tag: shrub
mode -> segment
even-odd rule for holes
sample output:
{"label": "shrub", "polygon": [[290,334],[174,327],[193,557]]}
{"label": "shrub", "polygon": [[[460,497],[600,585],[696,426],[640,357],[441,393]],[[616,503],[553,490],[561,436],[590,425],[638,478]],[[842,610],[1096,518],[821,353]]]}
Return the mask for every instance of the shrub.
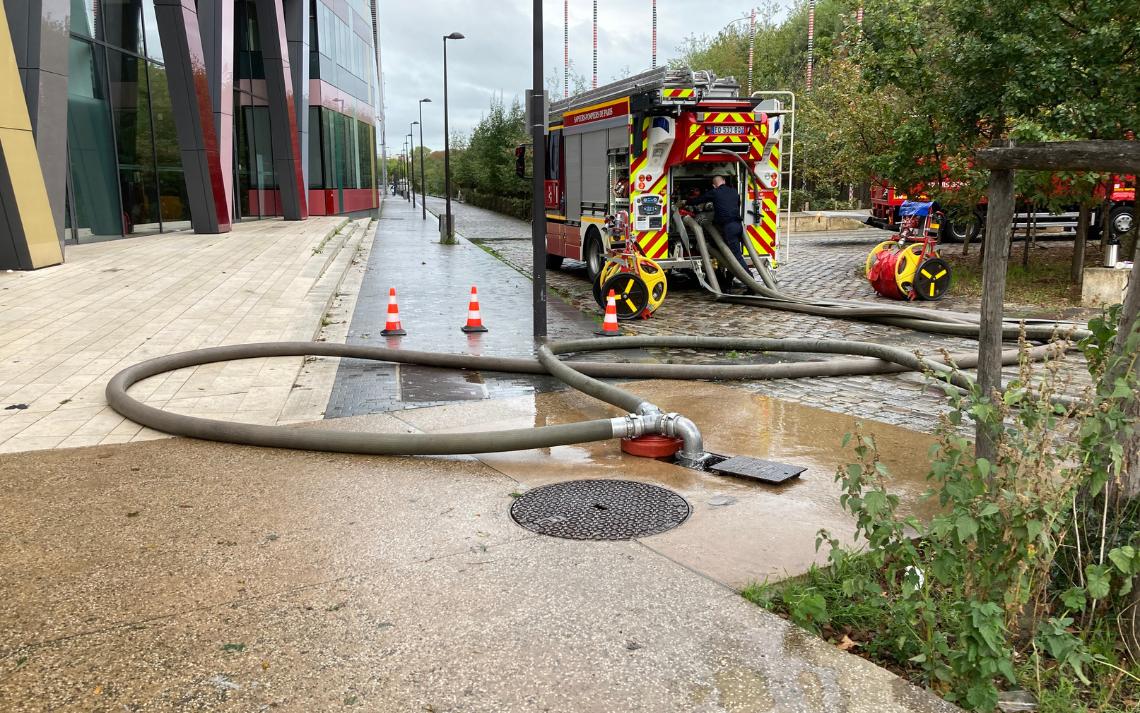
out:
{"label": "shrub", "polygon": [[[1140,679],[1120,666],[1131,656],[1115,623],[1130,611],[1133,581],[1140,572],[1140,537],[1137,533],[1137,502],[1118,498],[1125,446],[1138,425],[1127,415],[1138,399],[1135,367],[1140,337],[1138,328],[1120,357],[1112,352],[1118,309],[1091,323],[1092,335],[1081,344],[1096,386],[1081,403],[1059,398],[1061,350],[1037,371],[1024,355],[1017,376],[999,396],[945,387],[953,408],[938,429],[928,480],[941,509],[928,524],[898,514],[899,498],[888,490],[888,470],[879,460],[873,438],[860,432],[846,436],[844,446],[852,445],[856,461],[838,471],[842,505],[855,519],[857,537],[865,551],[846,548],[822,530],[816,544],[830,546],[829,565],[789,584],[749,588],[746,597],[786,612],[797,623],[819,633],[849,632],[865,638],[864,651],[970,710],[989,711],[996,706],[999,684],[1029,685],[1048,696],[1050,679],[1076,678],[1084,697],[1103,703],[1133,701]],[[960,434],[967,415],[997,435],[996,460],[974,459],[972,445]],[[1112,674],[1110,683],[1092,686],[1091,667]]]}

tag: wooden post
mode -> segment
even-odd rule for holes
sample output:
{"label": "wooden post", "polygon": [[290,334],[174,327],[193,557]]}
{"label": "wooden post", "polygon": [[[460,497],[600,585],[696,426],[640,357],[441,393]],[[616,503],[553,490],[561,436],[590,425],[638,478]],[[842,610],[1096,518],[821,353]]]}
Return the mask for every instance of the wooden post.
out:
{"label": "wooden post", "polygon": [[[988,205],[986,231],[987,248],[983,257],[982,295],[979,343],[978,384],[984,397],[992,397],[1001,386],[1001,360],[1004,295],[1014,206],[1014,174],[1012,170],[994,170],[991,174],[988,192]],[[995,461],[997,451],[996,444],[997,433],[980,423],[976,427],[976,457]]]}
{"label": "wooden post", "polygon": [[[1128,339],[1140,319],[1140,261],[1134,261],[1129,277],[1128,287],[1122,307],[1114,351],[1117,355],[1124,356]],[[1125,449],[1125,459],[1122,480],[1122,495],[1129,500],[1140,496],[1140,433],[1134,433]],[[1134,399],[1130,406],[1129,415],[1140,419],[1140,402]],[[1140,379],[1140,357],[1131,365],[1135,375]],[[1107,376],[1113,380],[1121,374],[1111,374]]]}
{"label": "wooden post", "polygon": [[[1140,261],[1134,261],[1122,309],[1114,351],[1118,355],[1123,354],[1129,337],[1140,318]],[[1120,507],[1127,508],[1140,494],[1140,433],[1134,432],[1125,446],[1121,482],[1121,497],[1117,501]],[[1130,606],[1123,615],[1121,625],[1122,634],[1128,643],[1130,652],[1140,650],[1140,582],[1140,575],[1133,577]],[[1140,401],[1133,399],[1125,412],[1132,418],[1134,423],[1140,423]],[[1135,376],[1140,379],[1140,359],[1136,359],[1131,367]],[[1116,374],[1108,374],[1108,378],[1115,379]]]}

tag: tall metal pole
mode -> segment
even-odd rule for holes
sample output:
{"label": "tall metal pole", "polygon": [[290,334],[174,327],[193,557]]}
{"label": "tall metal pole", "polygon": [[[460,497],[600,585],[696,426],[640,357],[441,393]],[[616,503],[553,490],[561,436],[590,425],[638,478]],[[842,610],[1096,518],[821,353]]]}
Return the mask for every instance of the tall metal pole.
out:
{"label": "tall metal pole", "polygon": [[403,190],[405,199],[408,203],[411,200],[408,185],[409,181],[408,176],[408,164],[409,156],[407,139],[405,137],[404,148],[404,154],[402,162],[404,185]]}
{"label": "tall metal pole", "polygon": [[414,126],[420,123],[417,121],[412,121],[409,126],[409,145],[411,148],[410,162],[411,192],[413,209],[416,205],[416,197],[414,181],[415,177],[414,173],[415,161],[415,151]]}
{"label": "tall metal pole", "polygon": [[748,64],[748,74],[747,87],[748,95],[751,96],[753,89],[753,78],[754,52],[756,32],[756,9],[752,8],[750,18],[750,34]]}
{"label": "tall metal pole", "polygon": [[445,206],[444,224],[440,243],[453,245],[454,241],[451,207],[450,167],[447,82],[447,39],[464,39],[464,34],[453,32],[443,38],[443,52],[444,132]]}
{"label": "tall metal pole", "polygon": [[422,220],[426,220],[426,174],[424,170],[423,124],[422,117],[422,104],[426,102],[431,102],[430,98],[420,99],[418,104],[420,121],[419,120],[420,145],[421,193]]}
{"label": "tall metal pole", "polygon": [[568,19],[568,14],[569,0],[564,0],[564,98],[569,97],[569,42]]}
{"label": "tall metal pole", "polygon": [[532,304],[533,334],[536,339],[544,339],[547,335],[546,229],[545,206],[545,104],[543,64],[543,0],[533,0],[533,32],[532,87],[529,98],[531,102],[529,116],[533,151],[532,204],[532,267],[533,283]]}
{"label": "tall metal pole", "polygon": [[806,80],[806,88],[809,92],[812,88],[813,68],[814,38],[815,0],[809,0],[808,5],[808,30],[807,53]]}
{"label": "tall metal pole", "polygon": [[652,25],[651,48],[651,68],[655,68],[657,63],[657,0],[652,0]]}
{"label": "tall metal pole", "polygon": [[597,88],[597,77],[598,35],[597,12],[598,5],[597,0],[593,0],[593,71],[592,88]]}

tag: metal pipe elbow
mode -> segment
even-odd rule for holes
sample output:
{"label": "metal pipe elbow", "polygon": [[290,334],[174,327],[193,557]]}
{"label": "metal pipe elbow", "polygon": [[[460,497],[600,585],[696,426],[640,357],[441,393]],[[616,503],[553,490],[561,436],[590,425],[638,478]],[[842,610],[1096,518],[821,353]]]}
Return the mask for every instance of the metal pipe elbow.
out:
{"label": "metal pipe elbow", "polygon": [[703,447],[703,437],[695,423],[689,419],[676,413],[663,413],[655,408],[647,413],[631,414],[610,419],[614,438],[635,438],[648,434],[657,434],[680,438],[683,446],[678,453],[678,460],[684,465],[696,465],[702,462],[705,455]]}
{"label": "metal pipe elbow", "polygon": [[661,417],[662,432],[666,435],[681,438],[683,443],[682,448],[677,455],[677,459],[681,464],[690,466],[699,465],[704,459],[703,437],[695,423],[686,417],[676,413],[669,413]]}

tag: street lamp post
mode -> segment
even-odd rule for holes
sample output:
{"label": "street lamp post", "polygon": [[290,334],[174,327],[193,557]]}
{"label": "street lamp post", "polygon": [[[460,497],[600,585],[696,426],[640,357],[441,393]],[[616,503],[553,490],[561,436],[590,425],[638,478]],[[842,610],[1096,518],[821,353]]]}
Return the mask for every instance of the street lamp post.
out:
{"label": "street lamp post", "polygon": [[408,158],[413,155],[408,152],[408,137],[404,137],[404,200],[408,202],[412,202],[412,194],[408,193]]}
{"label": "street lamp post", "polygon": [[458,32],[453,32],[443,37],[443,75],[444,83],[443,87],[444,107],[444,137],[445,147],[444,151],[445,187],[445,217],[441,242],[445,244],[452,244],[454,240],[452,226],[450,177],[449,146],[447,76],[447,40],[457,40],[464,39],[464,35]]}
{"label": "street lamp post", "polygon": [[411,147],[411,151],[409,160],[410,166],[411,188],[412,201],[413,209],[416,205],[416,202],[414,184],[414,175],[415,157],[414,152],[415,146],[414,135],[414,131],[413,127],[419,124],[419,121],[412,121],[409,126],[409,146]]}
{"label": "street lamp post", "polygon": [[[543,0],[533,0],[532,87],[529,98],[530,102],[529,121],[533,149],[532,204],[532,324],[533,336],[538,340],[547,337],[547,293],[545,193],[544,188],[546,153],[544,147],[547,128],[545,113],[545,93],[543,89]],[[595,1],[594,6],[595,28],[595,87],[596,83],[596,28],[597,6]]]}
{"label": "street lamp post", "polygon": [[420,156],[421,178],[421,194],[422,220],[426,220],[426,176],[424,168],[423,126],[422,119],[422,104],[426,102],[431,102],[430,97],[419,100],[418,106],[419,110]]}

